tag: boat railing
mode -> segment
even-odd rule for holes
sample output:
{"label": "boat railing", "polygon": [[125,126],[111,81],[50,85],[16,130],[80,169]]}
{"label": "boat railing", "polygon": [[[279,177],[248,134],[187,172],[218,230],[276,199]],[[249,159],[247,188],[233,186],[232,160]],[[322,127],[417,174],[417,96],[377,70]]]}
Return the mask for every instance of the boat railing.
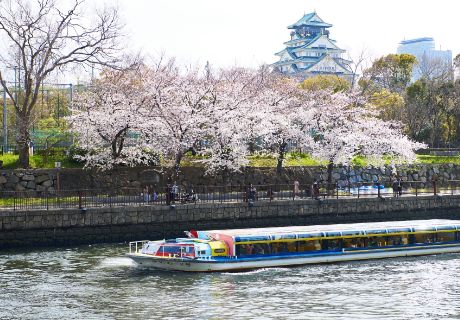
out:
{"label": "boat railing", "polygon": [[138,240],[140,241],[135,241],[129,242],[129,253],[132,254],[136,254],[140,253],[144,245],[150,241],[148,240]]}

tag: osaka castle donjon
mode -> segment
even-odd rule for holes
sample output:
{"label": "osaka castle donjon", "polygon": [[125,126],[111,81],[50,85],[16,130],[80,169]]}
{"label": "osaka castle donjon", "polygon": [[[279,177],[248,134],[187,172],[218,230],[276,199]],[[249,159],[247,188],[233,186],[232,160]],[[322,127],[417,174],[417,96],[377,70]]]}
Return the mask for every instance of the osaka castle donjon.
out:
{"label": "osaka castle donjon", "polygon": [[287,48],[275,54],[281,59],[272,65],[280,72],[303,79],[317,75],[336,75],[351,80],[353,75],[350,66],[351,61],[341,58],[345,51],[336,45],[336,41],[330,38],[328,28],[332,27],[332,25],[323,21],[315,12],[304,15],[299,21],[287,27],[292,30],[290,34],[291,39],[284,43]]}

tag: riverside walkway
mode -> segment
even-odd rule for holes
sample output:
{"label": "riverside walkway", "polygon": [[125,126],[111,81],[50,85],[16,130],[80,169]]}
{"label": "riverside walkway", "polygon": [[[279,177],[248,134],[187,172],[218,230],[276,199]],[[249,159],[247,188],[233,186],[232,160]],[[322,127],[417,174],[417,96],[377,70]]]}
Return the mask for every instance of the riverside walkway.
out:
{"label": "riverside walkway", "polygon": [[246,203],[250,205],[255,202],[267,202],[284,200],[286,201],[311,199],[311,201],[320,201],[326,199],[378,198],[399,197],[420,197],[438,195],[438,196],[460,194],[460,181],[452,180],[439,187],[434,183],[428,183],[418,181],[404,182],[401,192],[394,192],[390,183],[357,183],[345,188],[340,188],[335,185],[329,187],[325,184],[320,184],[316,191],[314,185],[263,185],[241,186],[199,186],[192,188],[177,187],[173,194],[173,188],[159,187],[159,191],[142,189],[92,190],[64,190],[58,191],[54,194],[41,194],[34,192],[0,192],[0,211],[23,210],[80,209],[103,207],[132,206],[152,206],[163,205],[176,206],[206,203]]}

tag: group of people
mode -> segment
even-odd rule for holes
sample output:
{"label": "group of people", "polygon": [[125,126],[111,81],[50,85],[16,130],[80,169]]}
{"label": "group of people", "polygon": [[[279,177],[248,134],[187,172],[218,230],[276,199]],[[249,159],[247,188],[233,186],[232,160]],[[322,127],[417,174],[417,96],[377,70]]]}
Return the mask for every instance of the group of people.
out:
{"label": "group of people", "polygon": [[166,201],[168,204],[173,203],[177,201],[179,201],[183,203],[191,202],[195,202],[199,199],[198,198],[193,189],[193,188],[190,187],[187,191],[182,194],[180,193],[180,189],[176,182],[175,181],[173,185],[168,184],[167,186],[166,195]]}
{"label": "group of people", "polygon": [[150,186],[145,186],[142,191],[141,194],[142,199],[143,197],[144,202],[148,203],[150,202],[154,202],[158,201],[158,194],[151,184]]}

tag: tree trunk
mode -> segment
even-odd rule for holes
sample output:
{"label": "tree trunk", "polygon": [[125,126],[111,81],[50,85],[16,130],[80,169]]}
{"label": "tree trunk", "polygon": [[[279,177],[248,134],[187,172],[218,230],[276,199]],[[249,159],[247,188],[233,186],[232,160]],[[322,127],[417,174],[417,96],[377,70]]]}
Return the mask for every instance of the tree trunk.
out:
{"label": "tree trunk", "polygon": [[29,152],[30,142],[29,123],[28,119],[24,117],[18,116],[18,130],[17,143],[19,154],[19,163],[21,168],[29,168]]}
{"label": "tree trunk", "polygon": [[333,161],[331,160],[330,160],[327,166],[327,191],[332,190],[334,189],[332,185],[332,173],[334,165]]}
{"label": "tree trunk", "polygon": [[183,153],[182,152],[178,152],[180,153],[176,154],[174,166],[173,176],[173,180],[178,178],[178,176],[180,169],[180,165],[183,155]]}
{"label": "tree trunk", "polygon": [[282,142],[279,147],[278,153],[277,164],[277,174],[281,174],[286,151],[287,145],[287,143],[286,142]]}

